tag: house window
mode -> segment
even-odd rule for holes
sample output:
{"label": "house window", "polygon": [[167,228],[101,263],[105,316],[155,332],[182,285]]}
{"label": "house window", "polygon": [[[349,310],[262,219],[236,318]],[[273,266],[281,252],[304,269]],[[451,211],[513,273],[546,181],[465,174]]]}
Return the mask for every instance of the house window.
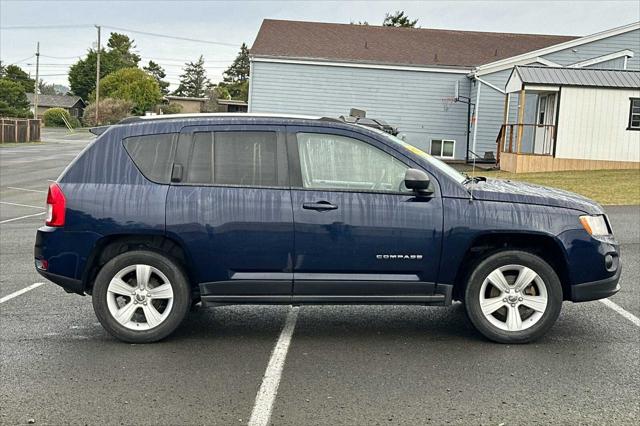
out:
{"label": "house window", "polygon": [[547,96],[542,96],[539,98],[538,111],[538,120],[537,124],[542,125],[546,124],[545,121],[546,110],[547,102]]}
{"label": "house window", "polygon": [[630,104],[629,121],[628,130],[640,130],[640,98],[630,98]]}
{"label": "house window", "polygon": [[430,152],[433,156],[445,158],[453,158],[455,150],[455,140],[433,139],[431,142],[431,148]]}

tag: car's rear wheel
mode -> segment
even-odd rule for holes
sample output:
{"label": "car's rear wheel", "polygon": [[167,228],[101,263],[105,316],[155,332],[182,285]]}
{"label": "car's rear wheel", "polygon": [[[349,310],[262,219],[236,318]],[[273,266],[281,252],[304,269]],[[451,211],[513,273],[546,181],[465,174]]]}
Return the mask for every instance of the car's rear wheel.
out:
{"label": "car's rear wheel", "polygon": [[465,292],[465,307],[470,320],[477,329],[488,339],[503,343],[524,343],[532,341],[542,336],[553,326],[560,312],[562,301],[562,287],[557,275],[551,266],[541,258],[528,252],[511,250],[495,253],[479,263],[471,274]]}
{"label": "car's rear wheel", "polygon": [[146,343],[163,339],[175,330],[184,318],[190,306],[190,288],[184,274],[176,263],[166,257],[152,251],[132,251],[117,256],[106,263],[97,275],[93,291],[93,304],[95,313],[103,327],[116,338],[131,343]]}

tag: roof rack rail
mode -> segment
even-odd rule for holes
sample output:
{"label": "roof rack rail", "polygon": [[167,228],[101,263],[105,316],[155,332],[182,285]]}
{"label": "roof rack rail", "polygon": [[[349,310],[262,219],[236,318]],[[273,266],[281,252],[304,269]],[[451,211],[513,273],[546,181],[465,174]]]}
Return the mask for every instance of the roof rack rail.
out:
{"label": "roof rack rail", "polygon": [[396,136],[399,132],[397,128],[392,126],[382,119],[378,119],[370,118],[363,116],[355,116],[351,115],[349,116],[340,116],[337,121],[344,122],[342,123],[356,124],[381,130],[392,135]]}

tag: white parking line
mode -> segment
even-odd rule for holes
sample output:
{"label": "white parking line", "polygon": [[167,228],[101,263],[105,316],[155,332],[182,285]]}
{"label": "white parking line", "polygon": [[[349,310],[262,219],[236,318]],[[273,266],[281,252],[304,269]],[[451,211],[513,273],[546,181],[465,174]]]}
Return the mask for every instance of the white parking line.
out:
{"label": "white parking line", "polygon": [[615,311],[622,316],[632,322],[636,326],[640,327],[640,318],[637,317],[624,309],[615,303],[608,299],[600,299],[600,301],[606,306]]}
{"label": "white parking line", "polygon": [[45,212],[40,212],[38,213],[32,214],[14,218],[10,219],[5,219],[7,220],[0,221],[0,224],[8,223],[22,219],[33,217],[47,213]]}
{"label": "white parking line", "polygon": [[24,204],[1,201],[0,200],[0,204],[12,205],[13,206],[26,207],[39,209],[43,210],[45,208],[41,206],[36,206]]}
{"label": "white parking line", "polygon": [[47,191],[30,189],[14,187],[7,187],[7,189],[11,189],[24,191],[31,192],[43,193],[47,193]]}
{"label": "white parking line", "polygon": [[248,423],[249,426],[267,426],[269,422],[282,373],[284,364],[295,327],[299,308],[294,306],[287,315],[287,319],[272,353],[259,390],[258,391],[250,419]]}
{"label": "white parking line", "polygon": [[44,284],[44,283],[40,282],[39,283],[35,283],[27,287],[10,294],[1,298],[0,299],[0,303],[3,303],[16,297],[27,292],[36,288]]}

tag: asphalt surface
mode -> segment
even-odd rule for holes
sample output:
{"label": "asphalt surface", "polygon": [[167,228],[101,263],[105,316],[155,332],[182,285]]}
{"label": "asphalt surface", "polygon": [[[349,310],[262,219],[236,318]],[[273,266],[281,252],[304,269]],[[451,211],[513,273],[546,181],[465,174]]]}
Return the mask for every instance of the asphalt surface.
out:
{"label": "asphalt surface", "polygon": [[[271,423],[288,425],[345,424],[637,424],[640,418],[640,327],[599,301],[580,304],[565,303],[560,318],[549,334],[534,344],[519,346],[498,345],[485,341],[472,328],[459,304],[446,308],[402,307],[301,307],[271,414]],[[116,341],[98,325],[89,298],[68,294],[50,282],[0,304],[0,424],[136,424],[247,424],[272,351],[291,307],[224,307],[195,310],[168,340],[152,345],[130,345]],[[0,221],[18,219],[0,224],[0,298],[43,280],[33,269],[32,254],[35,231],[41,224],[46,187],[88,142],[87,134],[67,135],[62,131],[45,133],[47,144],[0,148]],[[621,245],[623,266],[622,291],[610,300],[632,314],[640,317],[640,207],[609,207],[608,212]]]}

